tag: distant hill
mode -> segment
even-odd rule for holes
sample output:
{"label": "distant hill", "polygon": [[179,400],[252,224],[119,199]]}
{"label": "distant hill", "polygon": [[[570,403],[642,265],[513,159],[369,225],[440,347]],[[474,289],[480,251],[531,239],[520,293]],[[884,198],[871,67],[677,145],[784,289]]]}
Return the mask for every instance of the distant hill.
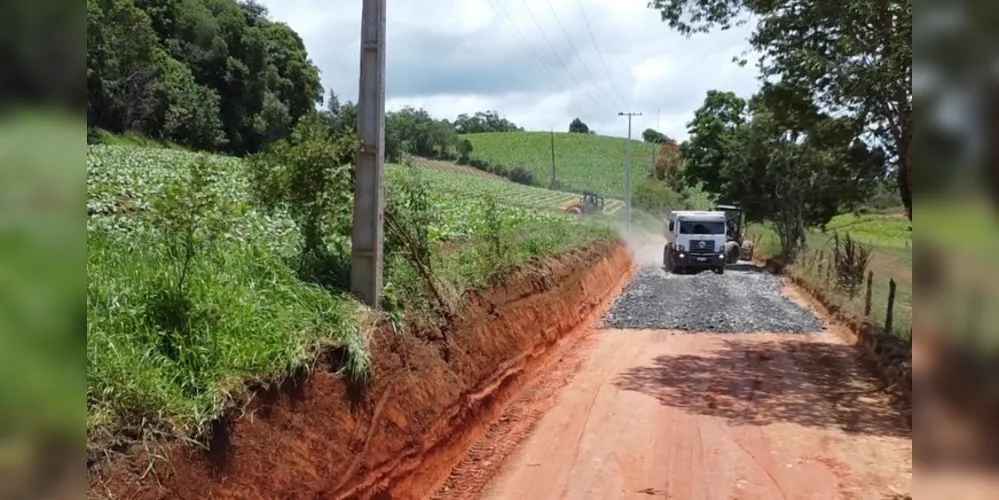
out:
{"label": "distant hill", "polygon": [[[619,198],[623,196],[625,180],[625,169],[627,140],[622,138],[576,133],[554,133],[556,174],[557,181],[574,189],[594,191],[605,196]],[[491,163],[499,163],[509,167],[521,166],[531,171],[540,184],[547,185],[551,175],[552,165],[550,145],[552,135],[547,132],[502,132],[461,135],[470,141],[473,147],[471,157],[481,159]],[[632,179],[638,179],[648,174],[655,145],[637,140],[632,140]]]}

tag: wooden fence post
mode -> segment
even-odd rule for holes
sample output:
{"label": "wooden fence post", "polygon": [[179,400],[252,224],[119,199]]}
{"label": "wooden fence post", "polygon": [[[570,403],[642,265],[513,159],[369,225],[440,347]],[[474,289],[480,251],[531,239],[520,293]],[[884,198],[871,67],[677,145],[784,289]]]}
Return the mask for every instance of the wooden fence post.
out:
{"label": "wooden fence post", "polygon": [[866,287],[865,306],[865,316],[870,316],[872,307],[872,297],[873,275],[873,270],[868,272]]}
{"label": "wooden fence post", "polygon": [[893,321],[893,313],[896,290],[896,284],[894,279],[889,279],[889,290],[885,326],[885,332],[892,335]]}

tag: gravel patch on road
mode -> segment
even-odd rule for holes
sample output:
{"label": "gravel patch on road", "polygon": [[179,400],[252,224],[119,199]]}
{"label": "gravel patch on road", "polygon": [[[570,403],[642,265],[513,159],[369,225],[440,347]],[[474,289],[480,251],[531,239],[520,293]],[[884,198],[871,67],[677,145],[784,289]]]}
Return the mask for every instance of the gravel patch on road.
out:
{"label": "gravel patch on road", "polygon": [[604,327],[618,329],[673,329],[700,332],[741,333],[764,332],[799,333],[820,331],[823,327],[822,321],[810,311],[795,304],[780,293],[784,285],[781,278],[745,264],[739,269],[730,269],[722,276],[709,271],[688,275],[667,274],[660,266],[643,266],[614,303],[604,319]]}

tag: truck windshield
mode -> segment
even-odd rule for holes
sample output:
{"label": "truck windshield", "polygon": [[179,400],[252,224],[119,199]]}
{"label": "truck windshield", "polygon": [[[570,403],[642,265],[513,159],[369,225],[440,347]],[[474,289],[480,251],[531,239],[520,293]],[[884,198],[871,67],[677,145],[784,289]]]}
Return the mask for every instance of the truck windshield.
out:
{"label": "truck windshield", "polygon": [[726,224],[721,221],[682,221],[680,224],[680,234],[709,235],[726,234]]}

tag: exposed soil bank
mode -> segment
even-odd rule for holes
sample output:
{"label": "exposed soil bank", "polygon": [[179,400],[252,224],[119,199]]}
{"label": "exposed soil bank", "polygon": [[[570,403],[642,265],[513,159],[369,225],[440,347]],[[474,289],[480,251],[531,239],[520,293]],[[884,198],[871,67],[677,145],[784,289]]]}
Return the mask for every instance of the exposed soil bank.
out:
{"label": "exposed soil bank", "polygon": [[508,277],[507,282],[473,297],[450,333],[450,357],[446,361],[440,343],[379,329],[371,339],[375,378],[359,402],[352,403],[345,381],[321,370],[290,390],[262,395],[226,426],[220,424],[212,452],[179,444],[169,446],[169,459],[155,459],[143,450],[91,473],[90,494],[97,497],[134,498],[242,498],[421,499],[429,497],[446,479],[452,468],[486,432],[518,390],[530,381],[532,368],[543,363],[551,347],[602,312],[616,289],[632,273],[632,259],[623,244],[596,244],[548,262],[525,268]]}

